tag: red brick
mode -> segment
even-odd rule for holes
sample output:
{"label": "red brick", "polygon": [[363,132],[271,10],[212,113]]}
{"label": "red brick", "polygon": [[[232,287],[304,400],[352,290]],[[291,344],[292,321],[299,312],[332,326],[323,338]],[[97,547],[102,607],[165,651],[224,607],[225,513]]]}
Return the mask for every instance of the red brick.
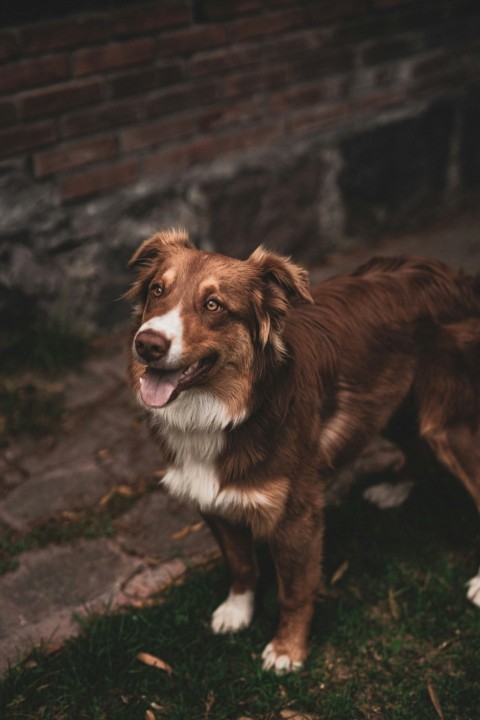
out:
{"label": "red brick", "polygon": [[183,115],[166,120],[162,120],[157,122],[139,126],[125,130],[121,134],[122,149],[127,152],[158,144],[184,136],[190,135],[194,129],[194,124],[191,115]]}
{"label": "red brick", "polygon": [[36,177],[42,177],[63,170],[111,158],[117,154],[118,148],[116,137],[111,135],[61,145],[57,145],[54,149],[37,153],[34,157],[34,169]]}
{"label": "red brick", "polygon": [[46,23],[37,23],[21,30],[21,41],[25,54],[36,54],[47,53],[57,50],[66,49],[100,42],[108,38],[105,18],[102,14],[91,17],[65,20]]}
{"label": "red brick", "polygon": [[266,40],[266,54],[269,60],[275,60],[289,58],[300,55],[308,56],[312,51],[316,51],[324,47],[330,39],[331,33],[327,30],[322,29],[318,29],[284,34]]}
{"label": "red brick", "polygon": [[302,135],[311,134],[339,124],[343,123],[349,115],[349,108],[347,102],[339,102],[337,103],[322,105],[294,113],[290,119],[291,128],[294,135]]}
{"label": "red brick", "polygon": [[224,94],[228,98],[244,95],[248,95],[266,89],[278,87],[286,84],[289,79],[289,67],[285,65],[269,67],[265,70],[259,70],[232,76],[225,79],[224,86]]}
{"label": "red brick", "polygon": [[0,75],[0,93],[8,93],[17,92],[29,87],[45,85],[67,79],[68,73],[66,55],[53,55],[41,58],[26,60],[10,64],[2,68]]}
{"label": "red brick", "polygon": [[302,24],[304,20],[304,15],[302,9],[293,9],[282,12],[264,14],[239,20],[232,24],[232,36],[235,41],[250,39],[278,33],[295,28]]}
{"label": "red brick", "polygon": [[155,52],[155,42],[150,38],[142,38],[142,39],[121,43],[114,43],[100,47],[81,50],[74,53],[73,60],[73,71],[75,76],[83,76],[103,71],[142,63],[153,59]]}
{"label": "red brick", "polygon": [[119,98],[144,93],[157,87],[157,80],[155,68],[151,66],[148,66],[139,70],[113,75],[108,78],[108,82],[110,89],[110,96],[113,98]]}
{"label": "red brick", "polygon": [[310,5],[306,11],[306,17],[308,22],[312,24],[324,24],[333,22],[342,19],[366,13],[367,7],[366,0],[336,0],[336,3],[329,0],[321,0]]}
{"label": "red brick", "polygon": [[10,128],[0,131],[0,157],[6,157],[15,155],[54,142],[56,138],[56,132],[54,122],[50,120],[34,123],[16,125]]}
{"label": "red brick", "polygon": [[187,55],[208,48],[227,44],[229,39],[227,31],[225,27],[221,25],[208,26],[208,24],[166,34],[160,37],[159,46],[160,51],[165,57],[175,55]]}
{"label": "red brick", "polygon": [[[409,86],[410,97],[421,98],[430,96],[441,93],[449,92],[453,89],[457,90],[469,82],[469,78],[464,67],[452,58],[442,61],[441,60],[423,63],[414,69],[413,76]],[[475,63],[478,68],[478,61]]]}
{"label": "red brick", "polygon": [[179,111],[185,109],[193,108],[199,105],[205,105],[216,100],[218,96],[218,91],[216,83],[212,82],[205,82],[197,85],[179,86],[155,95],[150,96],[145,104],[147,117],[163,114],[162,115]]}
{"label": "red brick", "polygon": [[137,34],[151,33],[158,30],[189,24],[191,19],[190,11],[186,3],[181,3],[175,0],[168,2],[157,2],[147,5],[143,5],[139,8],[125,10],[116,13],[113,19],[113,33],[119,36],[129,36]]}
{"label": "red brick", "polygon": [[163,149],[158,152],[151,153],[144,159],[144,174],[159,174],[163,172],[169,172],[173,170],[182,170],[197,163],[211,159],[214,155],[214,143],[212,137],[202,137],[187,143],[168,148]]}
{"label": "red brick", "polygon": [[292,76],[298,82],[314,80],[318,78],[350,71],[354,68],[354,54],[353,49],[349,47],[345,47],[338,50],[321,50],[316,52],[312,52],[303,58],[295,60],[292,65]]}
{"label": "red brick", "polygon": [[283,7],[291,5],[296,5],[298,4],[298,0],[267,0],[266,4],[270,9],[270,7],[274,8]]}
{"label": "red brick", "polygon": [[261,0],[230,0],[226,3],[225,0],[204,0],[203,7],[203,11],[204,15],[207,20],[232,19],[240,15],[253,13],[262,10],[263,4]]}
{"label": "red brick", "polygon": [[15,104],[11,101],[6,100],[4,101],[0,101],[0,125],[6,125],[15,122],[16,118],[16,109]]}
{"label": "red brick", "polygon": [[117,189],[130,184],[137,180],[139,175],[139,165],[137,159],[129,159],[118,163],[94,168],[60,179],[60,192],[63,200],[72,200],[96,194],[104,191]]}
{"label": "red brick", "polygon": [[276,114],[280,114],[314,104],[330,99],[335,91],[334,87],[329,78],[325,80],[302,86],[293,86],[279,92],[274,93],[270,95],[269,103],[271,108]]}
{"label": "red brick", "polygon": [[408,99],[408,94],[405,88],[394,89],[372,92],[354,99],[352,103],[352,112],[356,114],[369,114],[373,115],[382,110],[405,103]]}
{"label": "red brick", "polygon": [[436,75],[440,73],[445,72],[453,65],[452,57],[450,54],[446,54],[442,52],[438,52],[422,57],[418,58],[414,65],[412,76],[415,78],[426,76]]}
{"label": "red brick", "polygon": [[118,74],[109,77],[109,81],[111,92],[111,96],[115,98],[128,96],[161,88],[181,82],[184,78],[184,73],[182,65],[176,62],[170,62],[144,68],[137,70]]}
{"label": "red brick", "polygon": [[237,69],[259,63],[261,58],[261,49],[259,43],[247,43],[237,46],[232,46],[219,50],[207,51],[197,54],[191,59],[190,66],[191,75],[215,74],[233,69]]}
{"label": "red brick", "polygon": [[374,5],[379,8],[389,8],[408,4],[412,4],[416,0],[375,0]]}
{"label": "red brick", "polygon": [[246,128],[242,128],[224,133],[216,138],[216,145],[217,149],[220,154],[229,154],[241,152],[253,147],[267,145],[282,139],[285,135],[284,126],[283,122],[276,121]]}
{"label": "red brick", "polygon": [[9,60],[15,56],[18,51],[17,41],[15,35],[12,33],[0,33],[0,61],[4,61]]}
{"label": "red brick", "polygon": [[136,99],[129,101],[121,101],[108,103],[88,110],[83,110],[69,114],[61,119],[60,124],[62,137],[70,137],[104,130],[119,126],[126,125],[136,122],[142,117],[142,108]]}
{"label": "red brick", "polygon": [[256,100],[246,100],[231,104],[222,103],[222,104],[205,110],[198,115],[198,125],[201,132],[206,132],[213,129],[226,127],[247,122],[257,121],[261,119],[265,110],[263,102]]}
{"label": "red brick", "polygon": [[29,117],[54,113],[61,113],[69,109],[102,100],[104,95],[103,84],[99,79],[85,82],[78,82],[74,81],[23,93],[19,98],[20,113],[22,117]]}

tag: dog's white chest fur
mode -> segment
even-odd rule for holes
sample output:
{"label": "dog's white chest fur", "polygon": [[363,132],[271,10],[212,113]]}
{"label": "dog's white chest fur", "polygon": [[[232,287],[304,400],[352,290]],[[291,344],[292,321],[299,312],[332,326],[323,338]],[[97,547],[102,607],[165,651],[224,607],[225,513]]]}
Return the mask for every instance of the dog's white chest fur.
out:
{"label": "dog's white chest fur", "polygon": [[225,441],[224,432],[220,430],[211,432],[193,431],[186,433],[169,429],[162,433],[176,456],[175,466],[169,469],[163,479],[163,484],[171,494],[183,500],[196,503],[202,511],[207,511],[215,505],[220,489],[220,484],[215,465],[215,460],[223,449]]}
{"label": "dog's white chest fur", "polygon": [[216,468],[216,461],[225,447],[225,428],[236,421],[230,417],[223,403],[210,394],[198,392],[192,393],[188,392],[181,395],[169,406],[152,412],[152,419],[159,424],[160,433],[175,455],[175,465],[169,469],[163,479],[163,485],[173,495],[185,501],[192,502],[205,512],[217,507],[220,503],[220,482]]}

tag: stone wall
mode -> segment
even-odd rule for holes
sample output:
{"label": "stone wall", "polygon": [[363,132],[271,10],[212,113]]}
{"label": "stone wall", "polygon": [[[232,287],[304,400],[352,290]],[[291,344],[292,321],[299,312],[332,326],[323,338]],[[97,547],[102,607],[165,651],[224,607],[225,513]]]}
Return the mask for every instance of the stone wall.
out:
{"label": "stone wall", "polygon": [[480,6],[476,0],[219,0],[159,1],[147,3],[74,1],[37,4],[17,2],[0,34],[0,311],[19,322],[33,306],[93,329],[110,327],[124,318],[128,310],[118,299],[128,283],[124,264],[139,240],[163,225],[185,225],[199,245],[242,256],[262,241],[308,263],[321,261],[327,252],[371,241],[384,233],[413,226],[480,185]]}

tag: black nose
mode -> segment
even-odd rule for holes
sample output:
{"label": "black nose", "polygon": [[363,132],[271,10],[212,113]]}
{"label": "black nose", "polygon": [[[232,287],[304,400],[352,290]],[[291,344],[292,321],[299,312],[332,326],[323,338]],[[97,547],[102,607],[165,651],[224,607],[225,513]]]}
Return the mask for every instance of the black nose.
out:
{"label": "black nose", "polygon": [[167,352],[170,345],[170,340],[160,333],[152,330],[146,330],[139,333],[135,339],[135,347],[138,354],[141,358],[147,362],[151,362],[161,359]]}

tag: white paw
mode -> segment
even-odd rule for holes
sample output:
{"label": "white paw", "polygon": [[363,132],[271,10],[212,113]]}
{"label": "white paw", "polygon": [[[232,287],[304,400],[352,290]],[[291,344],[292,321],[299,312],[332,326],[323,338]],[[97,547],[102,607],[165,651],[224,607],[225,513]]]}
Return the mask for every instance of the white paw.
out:
{"label": "white paw", "polygon": [[412,481],[407,481],[395,484],[381,483],[366,488],[363,494],[364,499],[382,510],[397,507],[403,504],[409,496],[414,484]]}
{"label": "white paw", "polygon": [[212,616],[211,626],[214,633],[218,634],[223,633],[235,632],[248,626],[252,619],[254,608],[254,591],[247,591],[238,595],[231,590],[227,598],[215,611]]}
{"label": "white paw", "polygon": [[262,654],[262,659],[263,661],[262,666],[264,670],[273,670],[278,675],[282,675],[291,672],[298,671],[303,666],[303,662],[295,662],[286,654],[279,654],[274,650],[273,643],[269,643],[265,648]]}
{"label": "white paw", "polygon": [[468,589],[467,596],[468,599],[477,606],[480,607],[480,569],[479,573],[467,582]]}

